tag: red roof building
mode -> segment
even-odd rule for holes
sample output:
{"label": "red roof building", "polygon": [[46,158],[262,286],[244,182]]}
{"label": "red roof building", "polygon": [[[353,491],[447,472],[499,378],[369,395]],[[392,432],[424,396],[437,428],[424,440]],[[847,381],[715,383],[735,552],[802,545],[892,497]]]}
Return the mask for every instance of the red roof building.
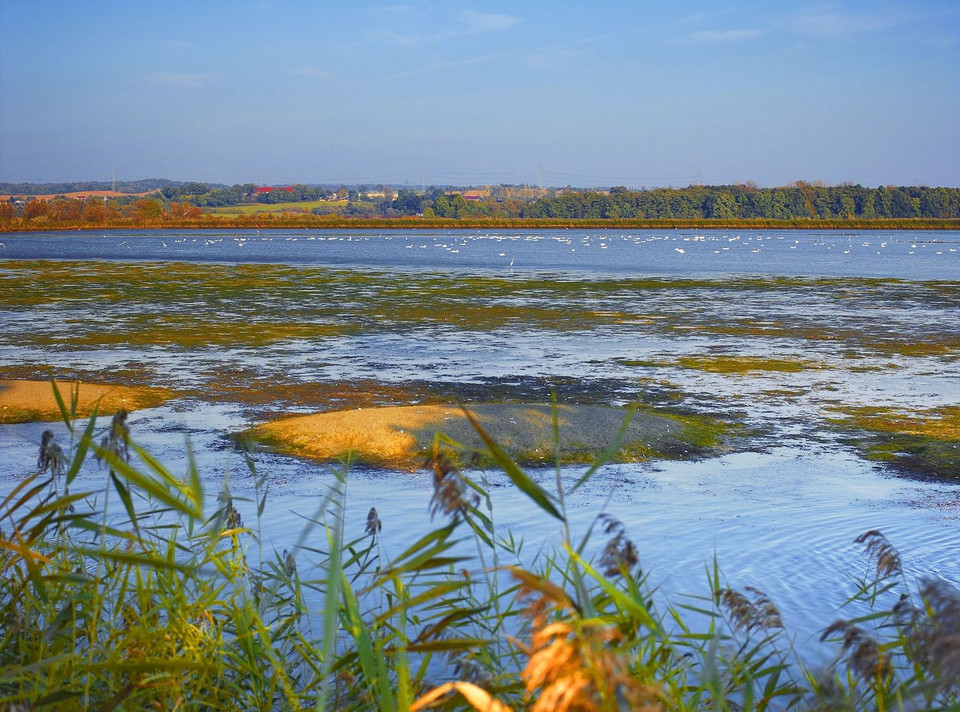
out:
{"label": "red roof building", "polygon": [[288,192],[293,192],[293,186],[267,186],[263,187],[256,187],[253,192],[256,194],[268,193],[277,190],[284,190]]}

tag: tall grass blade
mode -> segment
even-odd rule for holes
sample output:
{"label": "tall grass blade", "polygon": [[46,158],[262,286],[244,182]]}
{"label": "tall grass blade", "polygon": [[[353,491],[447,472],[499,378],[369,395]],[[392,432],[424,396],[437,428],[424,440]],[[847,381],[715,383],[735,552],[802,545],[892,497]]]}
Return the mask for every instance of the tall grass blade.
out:
{"label": "tall grass blade", "polygon": [[85,429],[79,442],[70,467],[66,475],[66,483],[68,486],[73,482],[86,458],[86,455],[92,442],[93,434],[97,419],[98,406],[95,406]]}
{"label": "tall grass blade", "polygon": [[506,453],[481,426],[473,414],[465,408],[461,408],[465,415],[486,445],[495,460],[515,485],[545,512],[563,522],[564,518],[551,501],[549,494],[533,481]]}
{"label": "tall grass blade", "polygon": [[336,530],[326,529],[329,551],[327,566],[325,601],[323,616],[323,627],[322,646],[320,652],[322,658],[321,662],[320,685],[315,704],[316,712],[324,712],[327,708],[327,693],[330,682],[330,672],[337,649],[337,625],[341,603],[341,582],[344,578],[341,569],[340,533],[339,516]]}
{"label": "tall grass blade", "polygon": [[[72,434],[74,427],[72,413],[68,409],[60,392],[57,382],[51,378],[51,383],[56,403],[63,421]],[[75,413],[75,406],[72,411]]]}
{"label": "tall grass blade", "polygon": [[[49,486],[51,480],[47,479],[35,484],[34,483],[42,473],[38,472],[34,472],[15,485],[11,491],[0,504],[0,522],[8,518],[12,518],[14,513],[27,503],[38,493]],[[10,505],[11,501],[20,494],[23,490],[27,490],[25,494],[14,504]]]}
{"label": "tall grass blade", "polygon": [[116,492],[118,493],[128,515],[129,519],[135,530],[139,532],[139,527],[136,513],[129,490],[116,475],[112,470],[109,476]]}
{"label": "tall grass blade", "polygon": [[[188,501],[171,493],[167,488],[162,486],[156,481],[146,476],[113,452],[94,445],[94,452],[115,472],[142,489],[153,498],[194,519],[201,519],[202,513],[197,507],[197,503],[188,497]],[[171,475],[170,479],[174,481]]]}
{"label": "tall grass blade", "polygon": [[629,407],[622,423],[615,437],[605,449],[594,461],[588,469],[574,485],[570,490],[570,494],[572,494],[590,479],[595,472],[612,459],[617,453],[619,449],[630,423],[637,409],[636,403]]}
{"label": "tall grass blade", "polygon": [[193,505],[191,517],[198,518],[202,515],[202,494],[197,494],[192,485],[186,485],[144,449],[135,443],[131,443],[129,447],[141,458],[144,463],[168,485],[185,496]]}
{"label": "tall grass blade", "polygon": [[119,551],[87,547],[78,547],[74,550],[79,554],[89,557],[93,560],[104,559],[120,563],[129,564],[136,566],[143,566],[160,569],[169,569],[178,571],[192,576],[193,570],[191,566],[168,559],[146,554],[138,554]]}
{"label": "tall grass blade", "polygon": [[192,499],[196,505],[198,511],[203,511],[204,499],[203,487],[194,455],[192,445],[189,438],[186,443],[187,453],[187,481]]}

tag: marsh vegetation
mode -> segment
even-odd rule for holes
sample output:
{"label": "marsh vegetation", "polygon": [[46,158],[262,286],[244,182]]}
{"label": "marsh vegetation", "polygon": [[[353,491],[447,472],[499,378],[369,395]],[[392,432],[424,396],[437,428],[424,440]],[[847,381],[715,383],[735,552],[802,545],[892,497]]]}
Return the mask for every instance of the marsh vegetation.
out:
{"label": "marsh vegetation", "polygon": [[[598,469],[599,461],[572,487],[565,486],[558,466],[555,487],[541,487],[475,422],[486,456],[507,475],[533,515],[553,521],[562,533],[559,546],[532,551],[499,526],[485,478],[473,478],[451,465],[452,439],[437,438],[431,460],[435,490],[427,510],[432,529],[395,556],[385,554],[381,516],[371,508],[359,537],[348,537],[349,462],[344,462],[329,490],[290,549],[279,552],[265,547],[259,518],[270,505],[268,476],[256,473],[256,521],[244,521],[227,486],[213,499],[195,467],[179,478],[135,443],[123,412],[104,425],[93,418],[82,428],[74,416],[77,401],[59,397],[69,443],[45,434],[35,472],[22,480],[0,505],[0,638],[0,699],[8,708],[107,709],[353,709],[604,710],[953,709],[960,699],[960,590],[933,576],[913,584],[904,576],[899,551],[880,531],[866,531],[856,541],[866,554],[845,617],[823,622],[822,644],[834,651],[830,666],[811,670],[797,659],[775,601],[758,588],[730,589],[716,563],[705,570],[703,592],[683,603],[656,600],[628,527],[600,509],[584,537],[570,534],[566,499]],[[103,487],[78,490],[76,476],[86,457],[96,457],[103,467]]]}

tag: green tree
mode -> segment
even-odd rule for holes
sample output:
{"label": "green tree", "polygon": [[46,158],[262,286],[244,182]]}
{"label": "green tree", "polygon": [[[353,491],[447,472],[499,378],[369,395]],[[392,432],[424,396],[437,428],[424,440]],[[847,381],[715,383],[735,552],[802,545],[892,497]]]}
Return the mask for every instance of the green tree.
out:
{"label": "green tree", "polygon": [[709,217],[714,218],[732,218],[736,217],[736,205],[732,194],[728,191],[721,191],[714,198],[710,211]]}

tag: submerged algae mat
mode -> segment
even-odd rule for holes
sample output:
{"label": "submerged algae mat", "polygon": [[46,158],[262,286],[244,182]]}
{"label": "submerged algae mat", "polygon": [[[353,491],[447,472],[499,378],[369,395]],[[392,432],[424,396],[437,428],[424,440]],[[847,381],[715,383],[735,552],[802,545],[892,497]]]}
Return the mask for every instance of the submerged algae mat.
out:
{"label": "submerged algae mat", "polygon": [[838,409],[839,417],[832,420],[836,425],[854,429],[845,439],[863,452],[868,459],[894,464],[901,469],[915,474],[960,481],[960,405],[916,411],[906,411],[873,407]]}
{"label": "submerged algae mat", "polygon": [[[76,395],[76,415],[81,418],[91,415],[95,407],[99,414],[110,414],[123,410],[131,411],[158,405],[170,397],[170,392],[160,388],[78,383],[71,384],[61,383],[57,385],[68,411],[71,406],[72,397]],[[0,423],[6,424],[28,422],[60,420],[61,415],[51,382],[34,380],[0,380]]]}
{"label": "submerged algae mat", "polygon": [[[444,450],[469,463],[484,459],[484,443],[461,406],[417,405],[329,412],[272,421],[246,432],[249,437],[280,452],[327,462],[347,457],[368,465],[416,470],[431,455],[437,434],[443,433]],[[664,415],[635,410],[626,428],[614,459],[627,462],[653,456],[666,457],[697,456],[720,444],[725,427],[705,418]],[[477,404],[468,409],[487,434],[515,459],[526,464],[553,462],[555,448],[553,406],[543,404]],[[628,409],[602,406],[564,406],[556,406],[560,450],[564,463],[589,460],[610,446],[628,414]]]}

